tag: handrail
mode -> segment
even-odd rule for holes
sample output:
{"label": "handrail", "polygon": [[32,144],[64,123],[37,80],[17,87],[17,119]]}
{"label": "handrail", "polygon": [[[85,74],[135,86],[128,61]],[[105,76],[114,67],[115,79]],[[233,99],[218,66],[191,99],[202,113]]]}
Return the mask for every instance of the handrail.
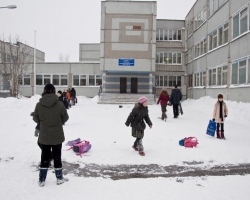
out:
{"label": "handrail", "polygon": [[154,102],[155,101],[156,103],[156,87],[153,87]]}
{"label": "handrail", "polygon": [[99,91],[98,94],[99,98],[100,96],[100,95],[102,92],[102,85],[100,85]]}

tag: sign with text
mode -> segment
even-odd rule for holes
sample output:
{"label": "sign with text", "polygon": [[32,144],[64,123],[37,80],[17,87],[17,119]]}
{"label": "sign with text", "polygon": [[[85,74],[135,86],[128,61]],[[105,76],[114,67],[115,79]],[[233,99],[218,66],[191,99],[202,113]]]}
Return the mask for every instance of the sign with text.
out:
{"label": "sign with text", "polygon": [[134,59],[122,58],[118,60],[118,65],[121,66],[134,66]]}

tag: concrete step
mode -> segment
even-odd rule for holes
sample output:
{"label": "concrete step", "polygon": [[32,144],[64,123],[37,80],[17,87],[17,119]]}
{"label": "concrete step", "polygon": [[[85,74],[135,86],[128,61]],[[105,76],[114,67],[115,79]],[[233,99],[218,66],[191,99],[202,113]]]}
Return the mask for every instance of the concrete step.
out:
{"label": "concrete step", "polygon": [[148,99],[148,105],[150,105],[155,104],[154,97],[154,95],[152,94],[123,94],[105,93],[101,93],[99,99],[98,104],[133,104],[137,102],[138,102],[139,97],[144,96]]}

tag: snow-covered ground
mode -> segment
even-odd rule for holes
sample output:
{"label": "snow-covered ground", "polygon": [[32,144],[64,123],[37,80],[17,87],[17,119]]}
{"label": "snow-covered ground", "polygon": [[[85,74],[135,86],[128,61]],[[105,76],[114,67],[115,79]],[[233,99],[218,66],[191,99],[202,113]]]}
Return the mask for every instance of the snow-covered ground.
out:
{"label": "snow-covered ground", "polygon": [[[208,168],[217,165],[250,163],[250,122],[250,104],[226,101],[229,110],[229,114],[225,122],[225,136],[227,140],[219,140],[205,134],[208,123],[211,118],[216,99],[205,97],[198,100],[187,100],[182,103],[184,114],[177,119],[173,118],[172,106],[167,109],[167,123],[159,119],[161,113],[159,105],[149,105],[149,113],[153,126],[151,130],[147,127],[143,141],[146,156],[142,157],[131,148],[134,139],[131,135],[131,129],[124,124],[134,105],[125,105],[121,108],[117,105],[107,105],[97,104],[98,97],[91,99],[84,97],[78,97],[78,104],[68,111],[70,119],[64,127],[66,141],[63,145],[63,150],[69,148],[64,145],[67,141],[79,138],[91,141],[92,149],[83,157],[76,156],[73,151],[62,151],[62,159],[70,163],[77,163],[81,165],[93,163],[98,165],[141,164],[156,164],[165,166],[174,165],[185,166],[187,162],[200,162],[199,166]],[[45,186],[41,188],[38,184],[38,172],[34,166],[40,162],[40,150],[37,144],[37,137],[33,137],[35,125],[30,114],[41,96],[37,95],[30,98],[17,99],[13,98],[0,98],[0,160],[0,199],[37,199],[69,199],[77,198],[93,200],[113,200],[140,199],[145,200],[150,199],[169,199],[174,200],[185,199],[222,200],[227,199],[248,200],[250,195],[250,175],[240,176],[236,175],[232,176],[213,177],[209,176],[203,177],[181,177],[182,181],[178,181],[178,178],[157,178],[116,180],[97,178],[76,177],[70,174],[66,176],[71,180],[57,187],[55,176],[50,169],[48,173]],[[179,146],[179,140],[189,136],[196,136],[200,142],[197,148],[190,149]]]}

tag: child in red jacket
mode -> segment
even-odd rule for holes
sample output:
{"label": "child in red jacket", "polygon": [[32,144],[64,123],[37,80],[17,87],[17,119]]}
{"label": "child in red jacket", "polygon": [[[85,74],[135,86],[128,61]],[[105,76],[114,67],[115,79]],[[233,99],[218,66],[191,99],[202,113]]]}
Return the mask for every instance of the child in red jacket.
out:
{"label": "child in red jacket", "polygon": [[157,102],[158,105],[160,102],[161,106],[162,115],[161,119],[166,121],[167,116],[166,113],[167,109],[166,109],[168,101],[169,101],[169,95],[167,91],[167,89],[168,88],[164,87],[163,86],[162,91]]}

